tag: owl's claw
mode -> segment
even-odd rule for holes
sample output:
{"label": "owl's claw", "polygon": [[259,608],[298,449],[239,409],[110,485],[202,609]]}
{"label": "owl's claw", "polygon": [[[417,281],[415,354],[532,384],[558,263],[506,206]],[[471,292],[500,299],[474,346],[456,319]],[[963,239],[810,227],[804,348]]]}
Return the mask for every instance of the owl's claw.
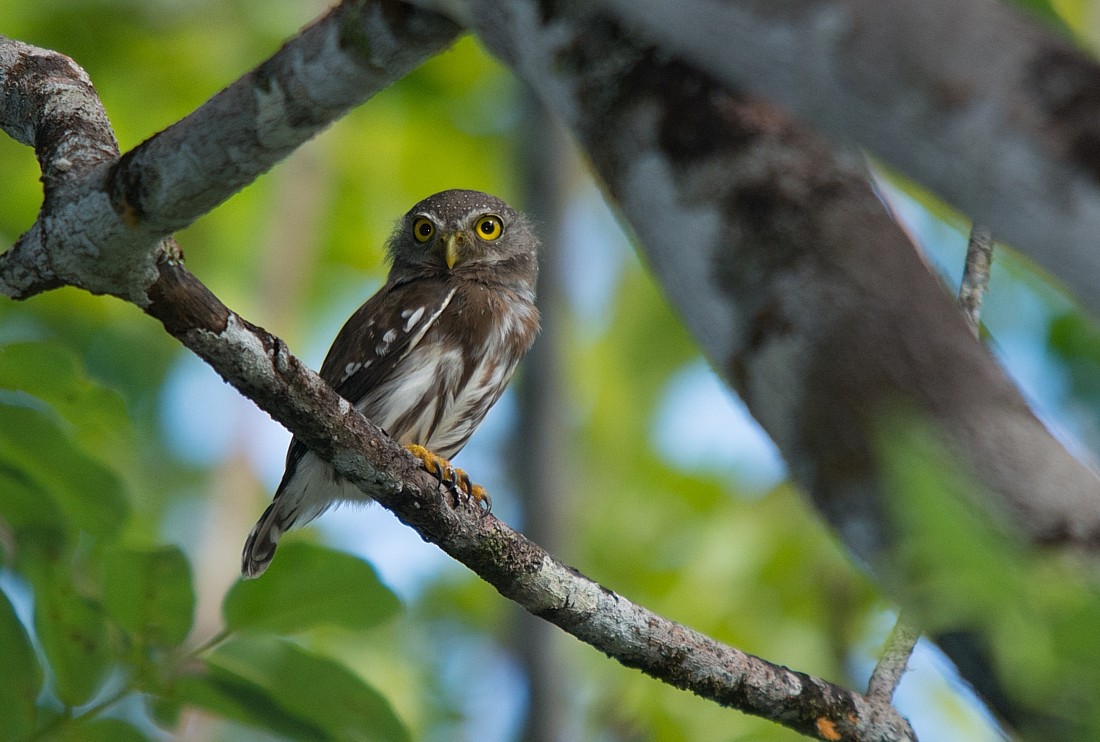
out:
{"label": "owl's claw", "polygon": [[461,497],[472,500],[477,503],[482,512],[488,514],[491,510],[491,500],[485,489],[481,486],[473,483],[468,475],[464,470],[452,466],[449,461],[435,454],[426,448],[416,444],[409,444],[404,448],[419,460],[426,471],[441,482],[456,498]]}
{"label": "owl's claw", "polygon": [[473,483],[465,471],[461,469],[455,469],[457,487],[462,491],[470,498],[474,500],[481,509],[484,514],[488,514],[491,510],[492,505],[490,497],[483,486]]}

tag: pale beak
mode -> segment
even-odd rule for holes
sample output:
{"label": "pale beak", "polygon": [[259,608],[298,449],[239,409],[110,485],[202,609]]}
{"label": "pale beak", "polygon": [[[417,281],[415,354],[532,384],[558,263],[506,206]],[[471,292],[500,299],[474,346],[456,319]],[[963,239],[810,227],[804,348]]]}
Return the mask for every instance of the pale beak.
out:
{"label": "pale beak", "polygon": [[453,268],[458,261],[460,256],[460,248],[463,240],[461,233],[455,232],[443,234],[444,248],[444,258],[449,270]]}

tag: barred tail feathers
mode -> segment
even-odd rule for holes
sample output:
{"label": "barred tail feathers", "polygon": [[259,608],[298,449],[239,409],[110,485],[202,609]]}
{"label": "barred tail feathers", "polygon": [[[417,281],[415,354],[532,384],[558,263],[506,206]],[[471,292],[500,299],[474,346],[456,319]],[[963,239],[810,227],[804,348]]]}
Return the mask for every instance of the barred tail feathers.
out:
{"label": "barred tail feathers", "polygon": [[280,538],[290,529],[304,526],[338,502],[364,500],[366,496],[352,484],[336,476],[329,464],[302,448],[296,458],[293,444],[288,459],[288,468],[271,504],[259,519],[246,540],[242,554],[242,573],[245,578],[259,577],[267,568],[273,558]]}
{"label": "barred tail feathers", "polygon": [[249,533],[243,548],[241,570],[243,576],[247,579],[257,578],[266,570],[273,558],[280,538],[293,525],[297,513],[284,507],[285,503],[275,500],[266,510]]}

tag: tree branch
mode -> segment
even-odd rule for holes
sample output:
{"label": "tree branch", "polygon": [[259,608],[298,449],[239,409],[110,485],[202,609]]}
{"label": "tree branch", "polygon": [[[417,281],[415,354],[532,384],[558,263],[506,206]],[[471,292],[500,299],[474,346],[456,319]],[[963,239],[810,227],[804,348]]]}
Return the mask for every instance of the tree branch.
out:
{"label": "tree branch", "polygon": [[113,199],[134,220],[160,235],[179,230],[214,208],[350,110],[447,47],[457,38],[459,27],[443,17],[395,0],[346,0],[283,46],[278,53],[214,96],[199,109],[123,156],[109,182]]}
{"label": "tree branch", "polygon": [[906,620],[904,616],[899,615],[888,639],[882,656],[876,665],[868,684],[867,697],[877,699],[885,703],[890,702],[903,675],[907,668],[908,661],[920,636],[920,632]]}
{"label": "tree branch", "polygon": [[974,224],[968,242],[964,269],[958,298],[958,302],[970,329],[975,338],[980,338],[980,314],[985,292],[988,287],[994,244],[990,231],[982,225]]}
{"label": "tree branch", "polygon": [[[463,11],[487,45],[535,89],[550,110],[561,112],[638,238],[651,268],[701,346],[780,448],[793,474],[850,548],[875,570],[881,584],[903,603],[908,593],[898,545],[908,537],[896,519],[889,479],[881,469],[882,421],[901,406],[927,421],[958,460],[951,462],[980,484],[984,499],[973,503],[994,523],[1010,523],[1009,539],[1021,535],[1035,544],[1093,553],[1100,547],[1100,480],[1050,435],[984,348],[974,340],[956,308],[872,192],[859,154],[834,150],[781,111],[723,83],[682,55],[641,41],[612,16],[582,4],[538,5],[528,0],[468,0]],[[953,616],[950,596],[945,592],[930,596],[925,608]],[[983,681],[988,678],[971,664],[963,671],[991,697],[1006,698]],[[1019,709],[1000,708],[1006,716],[1019,718]]]}
{"label": "tree branch", "polygon": [[1100,313],[1100,256],[1093,248],[1100,220],[1100,63],[1010,3],[957,0],[797,0],[780,3],[743,3],[694,0],[672,3],[655,0],[603,0],[602,4],[636,32],[705,70],[731,87],[768,98],[835,140],[855,143],[929,189],[1063,280],[1094,313]]}
{"label": "tree branch", "polygon": [[364,418],[289,352],[281,341],[230,311],[178,263],[163,261],[147,312],[232,384],[334,466],[337,471],[419,533],[532,614],[550,622],[629,667],[723,705],[763,717],[808,735],[837,740],[915,740],[909,725],[889,704],[889,699],[869,701],[865,696],[730,648],[633,603],[583,576],[475,505],[450,505],[447,494],[404,449]]}
{"label": "tree branch", "polygon": [[529,0],[472,0],[471,17],[494,19],[478,29],[492,49],[523,74],[553,110],[567,111],[571,126],[637,234],[655,272],[701,344],[779,445],[800,480],[858,553],[874,563],[892,539],[881,516],[881,489],[871,449],[880,413],[903,399],[933,420],[1023,530],[1038,542],[1071,544],[1090,551],[1100,546],[1100,479],[1066,453],[1035,418],[989,354],[970,335],[957,310],[870,189],[861,158],[831,148],[775,108],[729,88],[680,59],[632,39],[625,28],[608,17],[573,6],[545,25]]}
{"label": "tree branch", "polygon": [[272,58],[214,96],[194,113],[119,158],[117,143],[87,76],[69,58],[0,37],[0,85],[5,129],[19,141],[34,146],[43,168],[46,196],[38,222],[0,262],[0,293],[20,299],[67,282],[97,293],[110,293],[142,306],[147,288],[156,278],[155,264],[161,240],[224,201],[333,121],[450,44],[459,28],[447,19],[394,0],[346,0],[287,43]]}

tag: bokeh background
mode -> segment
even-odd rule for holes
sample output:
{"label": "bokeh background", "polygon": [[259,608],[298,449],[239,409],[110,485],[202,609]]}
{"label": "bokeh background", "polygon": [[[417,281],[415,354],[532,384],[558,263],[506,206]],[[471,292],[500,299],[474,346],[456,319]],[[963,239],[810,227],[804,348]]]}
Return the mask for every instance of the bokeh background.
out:
{"label": "bokeh background", "polygon": [[[786,479],[784,464],[737,400],[710,369],[653,282],[570,141],[510,74],[467,38],[343,119],[242,192],[177,236],[192,271],[237,312],[281,337],[315,369],[343,320],[385,280],[383,241],[406,208],[430,193],[457,186],[488,191],[533,214],[545,241],[540,296],[546,329],[517,379],[457,461],[492,492],[495,513],[583,572],[646,607],[748,652],[858,689],[864,686],[895,612]],[[66,288],[18,303],[0,299],[0,347],[33,348],[27,357],[65,368],[68,381],[94,397],[84,424],[68,419],[23,451],[28,414],[54,414],[27,391],[0,390],[0,470],[15,470],[47,445],[78,455],[108,478],[94,488],[78,471],[63,483],[78,497],[118,498],[121,517],[111,539],[138,548],[172,544],[187,556],[195,592],[195,619],[182,646],[197,648],[224,630],[223,599],[236,582],[242,541],[280,478],[288,435],[132,305]],[[414,740],[787,740],[799,737],[774,725],[723,709],[630,671],[556,630],[530,618],[379,508],[342,508],[288,539],[325,545],[364,559],[400,601],[400,611],[366,630],[322,627],[294,634],[297,645],[344,664],[384,697]],[[0,33],[68,54],[86,69],[98,89],[124,151],[174,122],[278,49],[283,40],[326,9],[326,3],[295,0],[9,0],[0,5]],[[1046,421],[1083,457],[1097,444],[1100,336],[1059,288],[1005,249],[998,250],[984,319],[990,346]],[[998,732],[936,649],[921,642],[897,699],[923,740],[998,740]],[[187,708],[157,725],[139,694],[125,695],[125,672],[117,669],[74,713],[119,696],[103,713],[151,739],[267,740],[273,734],[233,714]],[[967,224],[915,186],[881,175],[879,187],[952,292],[962,272]],[[42,196],[33,152],[0,136],[0,249],[9,246],[33,221]],[[35,625],[36,582],[18,567],[16,538],[0,539],[0,586],[41,653]],[[1032,5],[1087,42],[1098,12],[1091,1]],[[15,498],[13,480],[0,477],[0,509]],[[49,461],[36,465],[43,481],[53,482]]]}

